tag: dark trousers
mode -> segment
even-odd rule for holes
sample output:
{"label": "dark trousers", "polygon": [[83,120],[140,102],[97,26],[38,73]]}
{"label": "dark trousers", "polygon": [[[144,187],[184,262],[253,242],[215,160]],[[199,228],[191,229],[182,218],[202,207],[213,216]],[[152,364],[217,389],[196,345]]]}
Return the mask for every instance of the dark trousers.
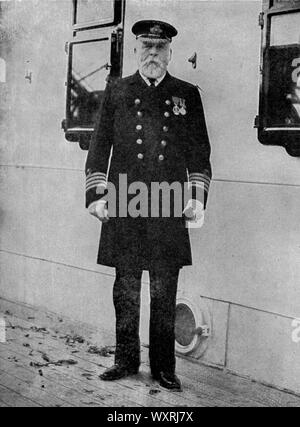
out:
{"label": "dark trousers", "polygon": [[[174,373],[176,361],[175,356],[175,323],[176,301],[179,273],[180,269],[176,267],[157,267],[149,270],[150,280],[151,309],[150,320],[150,349],[149,351],[150,363],[152,373],[158,373],[162,371],[169,373]],[[133,270],[123,269],[117,268],[113,294],[116,317],[116,348],[115,363],[119,364],[125,367],[138,367],[140,364],[140,340],[139,336],[140,316],[140,303],[142,270],[137,269]]]}

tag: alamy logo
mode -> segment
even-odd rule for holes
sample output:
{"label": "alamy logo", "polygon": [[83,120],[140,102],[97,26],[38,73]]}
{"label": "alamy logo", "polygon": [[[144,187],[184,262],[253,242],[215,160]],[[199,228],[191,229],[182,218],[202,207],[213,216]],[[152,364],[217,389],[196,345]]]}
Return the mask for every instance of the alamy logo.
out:
{"label": "alamy logo", "polygon": [[293,330],[292,335],[292,341],[297,344],[300,343],[300,318],[296,319],[295,318],[292,322],[292,326]]}
{"label": "alamy logo", "polygon": [[128,179],[127,174],[120,174],[117,189],[113,182],[108,182],[106,187],[99,185],[96,191],[97,195],[101,195],[103,200],[107,201],[109,208],[109,216],[112,218],[118,217],[122,218],[129,217],[134,218],[141,217],[145,218],[149,217],[154,218],[162,217],[167,218],[173,216],[177,218],[181,218],[183,213],[183,207],[187,205],[190,200],[204,200],[204,184],[200,184],[193,186],[188,182],[183,183],[177,182],[167,183],[169,182],[152,182],[149,187],[143,182],[136,181],[128,185]]}
{"label": "alamy logo", "polygon": [[0,343],[5,343],[6,341],[6,323],[4,318],[2,317],[0,317]]}

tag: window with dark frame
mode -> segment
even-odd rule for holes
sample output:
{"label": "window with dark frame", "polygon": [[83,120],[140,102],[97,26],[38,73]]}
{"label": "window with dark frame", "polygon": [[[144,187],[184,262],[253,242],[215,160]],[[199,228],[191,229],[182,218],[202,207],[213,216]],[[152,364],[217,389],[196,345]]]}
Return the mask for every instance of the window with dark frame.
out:
{"label": "window with dark frame", "polygon": [[262,44],[260,102],[259,115],[256,120],[256,126],[258,130],[258,139],[264,144],[284,146],[289,154],[293,156],[300,156],[300,0],[263,0],[263,12],[260,17],[260,22],[262,29]]}
{"label": "window with dark frame", "polygon": [[96,115],[101,103],[101,98],[106,86],[106,79],[109,72],[109,62],[104,62],[109,60],[111,47],[109,38],[85,41],[83,42],[75,42],[70,45],[70,62],[69,66],[70,72],[69,80],[71,81],[67,97],[69,101],[69,125],[71,129],[81,128],[81,130],[93,128],[96,119]]}
{"label": "window with dark frame", "polygon": [[102,27],[118,25],[121,21],[124,8],[124,0],[73,0],[73,29],[76,31],[80,31]]}
{"label": "window with dark frame", "polygon": [[123,25],[125,0],[73,0],[73,16],[72,21],[73,39],[68,46],[68,67],[66,105],[66,118],[63,122],[66,140],[79,143],[82,149],[88,150],[97,115],[99,114],[105,88],[108,82],[121,76],[122,72],[123,52]]}
{"label": "window with dark frame", "polygon": [[114,21],[114,1],[109,1],[89,0],[75,0],[74,9],[74,14],[73,25],[80,29],[82,28],[106,24],[112,24]]}

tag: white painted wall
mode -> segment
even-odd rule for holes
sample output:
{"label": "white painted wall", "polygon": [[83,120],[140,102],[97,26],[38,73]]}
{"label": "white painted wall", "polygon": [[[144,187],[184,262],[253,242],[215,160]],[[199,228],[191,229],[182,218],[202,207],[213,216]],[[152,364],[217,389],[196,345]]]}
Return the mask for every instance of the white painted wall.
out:
{"label": "white painted wall", "polygon": [[[292,318],[300,317],[299,218],[300,159],[289,157],[283,148],[262,146],[257,140],[253,124],[258,107],[258,95],[260,32],[256,20],[261,8],[260,2],[248,1],[230,2],[162,0],[128,0],[125,30],[125,75],[134,72],[136,67],[132,56],[133,44],[130,28],[135,20],[151,17],[168,20],[178,27],[179,35],[173,46],[174,55],[171,73],[201,86],[213,151],[212,160],[214,175],[205,227],[192,233],[194,266],[182,270],[180,287],[192,296],[196,293],[204,295],[213,315],[214,333],[205,360],[222,365],[241,373],[276,385],[300,391],[300,374],[298,365],[300,346],[292,341]],[[0,160],[0,270],[0,296],[45,307],[54,311],[113,330],[114,322],[111,297],[114,270],[95,265],[98,244],[99,224],[84,210],[84,166],[86,153],[79,150],[78,145],[65,142],[60,123],[64,117],[65,101],[66,57],[63,46],[70,35],[70,1],[28,0],[16,3],[17,8],[4,18],[12,41],[1,45],[1,56],[7,62],[7,84],[0,84],[0,127],[1,137]],[[142,336],[147,341],[147,287],[145,287]],[[198,68],[194,71],[187,60],[196,50],[199,58]],[[33,80],[31,85],[24,78],[27,71],[32,72]]]}

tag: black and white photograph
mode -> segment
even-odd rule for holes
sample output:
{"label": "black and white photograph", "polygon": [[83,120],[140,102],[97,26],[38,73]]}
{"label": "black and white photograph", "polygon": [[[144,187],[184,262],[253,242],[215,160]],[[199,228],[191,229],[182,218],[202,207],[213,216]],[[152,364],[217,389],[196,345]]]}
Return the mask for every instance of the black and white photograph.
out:
{"label": "black and white photograph", "polygon": [[100,408],[99,421],[104,424],[200,424],[201,408],[226,407],[300,407],[300,0],[0,0],[0,407]]}

